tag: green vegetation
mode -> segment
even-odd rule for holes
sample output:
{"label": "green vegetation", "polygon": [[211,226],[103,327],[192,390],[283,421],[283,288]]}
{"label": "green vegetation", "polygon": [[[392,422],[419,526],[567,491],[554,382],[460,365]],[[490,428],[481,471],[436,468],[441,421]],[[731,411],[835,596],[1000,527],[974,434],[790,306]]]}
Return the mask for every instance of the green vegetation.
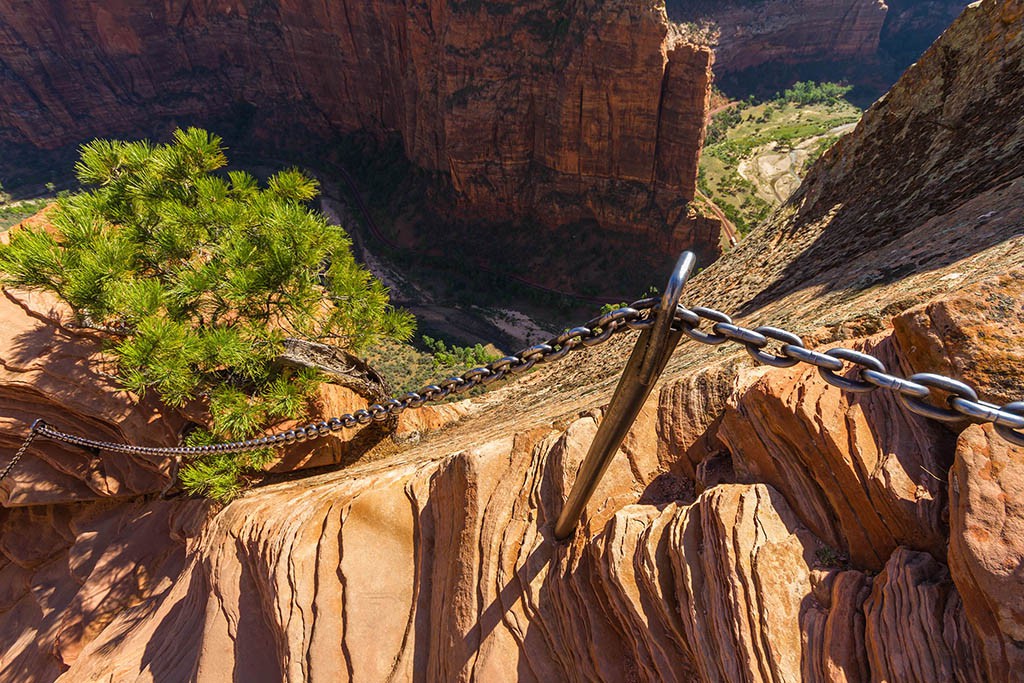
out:
{"label": "green vegetation", "polygon": [[[701,18],[696,21],[676,21],[676,26],[688,42],[695,44],[711,46],[718,44],[721,32],[719,27],[716,23],[705,18]],[[670,18],[677,19],[671,14],[674,14],[670,8]]]}
{"label": "green vegetation", "polygon": [[815,556],[818,563],[821,567],[847,569],[849,568],[849,559],[846,554],[828,545],[821,543],[815,550]]}
{"label": "green vegetation", "polygon": [[790,151],[799,150],[802,163],[790,169],[788,158],[781,159],[780,175],[790,171],[799,176],[838,139],[839,135],[829,132],[838,127],[859,120],[861,111],[841,98],[851,89],[840,84],[800,82],[777,96],[774,100],[758,104],[750,100],[739,102],[715,115],[710,123],[698,175],[698,186],[702,193],[717,205],[741,233],[746,233],[767,217],[780,201],[772,187],[765,187],[766,178],[740,174],[740,166],[745,161],[755,162],[757,158],[769,154],[787,156]]}
{"label": "green vegetation", "polygon": [[[384,340],[366,353],[373,367],[385,377],[392,393],[397,394],[419,390],[429,384],[453,375],[460,374],[470,368],[487,364],[501,357],[496,349],[478,344],[470,347],[447,345],[444,341],[424,335],[419,345]],[[482,389],[478,388],[466,394],[453,395],[449,400],[457,400],[480,393]]]}
{"label": "green vegetation", "polygon": [[628,306],[628,302],[619,302],[621,303],[610,304],[606,304],[602,305],[599,311],[599,315],[604,315]]}
{"label": "green vegetation", "polygon": [[[4,192],[4,185],[0,181],[0,232],[7,230],[14,225],[44,209],[53,199],[45,197],[17,201],[13,201],[10,195]],[[46,189],[51,197],[55,194],[56,189],[53,183],[46,183]]]}
{"label": "green vegetation", "polygon": [[820,83],[808,82],[798,82],[777,97],[777,101],[781,103],[794,103],[807,106],[816,104],[831,105],[837,105],[844,101],[847,94],[852,90],[852,86],[846,86],[841,84],[826,82]]}
{"label": "green vegetation", "polygon": [[422,338],[423,342],[433,355],[435,369],[445,368],[449,367],[463,369],[484,365],[501,357],[488,351],[483,345],[479,344],[469,347],[462,347],[454,345],[446,345],[444,341],[424,335]]}
{"label": "green vegetation", "polygon": [[25,219],[37,213],[46,207],[51,200],[49,199],[37,199],[6,203],[0,200],[0,232],[8,229]]}
{"label": "green vegetation", "polygon": [[706,140],[706,145],[709,145],[724,142],[731,128],[738,126],[743,120],[743,106],[734,106],[722,111],[713,117],[708,126]]}
{"label": "green vegetation", "polygon": [[[286,337],[325,341],[358,352],[382,338],[407,339],[413,330],[412,316],[391,306],[384,286],[353,260],[347,234],[305,205],[318,194],[318,184],[295,169],[276,173],[263,189],[247,172],[213,173],[227,164],[220,139],[200,129],[177,130],[170,145],[98,140],[83,146],[76,170],[79,181],[93,189],[61,197],[51,217],[55,232],[20,230],[0,252],[0,270],[6,283],[55,292],[71,306],[82,324],[111,332],[119,379],[124,387],[139,394],[154,390],[171,406],[201,402],[209,407],[209,425],[189,435],[191,445],[248,438],[275,421],[302,418],[320,379],[313,370],[291,370],[275,363]],[[267,463],[269,451],[234,455],[215,455],[185,464],[180,477],[188,490],[224,500],[236,494],[245,471]]]}

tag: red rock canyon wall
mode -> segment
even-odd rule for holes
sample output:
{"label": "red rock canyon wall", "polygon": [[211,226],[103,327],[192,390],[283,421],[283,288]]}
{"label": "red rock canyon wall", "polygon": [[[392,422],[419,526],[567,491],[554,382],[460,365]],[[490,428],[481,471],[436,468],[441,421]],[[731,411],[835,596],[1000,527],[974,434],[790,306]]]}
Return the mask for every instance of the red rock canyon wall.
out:
{"label": "red rock canyon wall", "polygon": [[[666,19],[663,4],[653,0],[492,2],[343,2],[215,0],[157,3],[57,1],[42,7],[16,0],[0,1],[0,147],[53,149],[97,136],[161,134],[171,125],[219,121],[246,126],[267,155],[300,141],[309,145],[358,131],[400,135],[405,155],[416,166],[444,177],[461,217],[493,223],[527,220],[551,227],[588,219],[606,230],[640,236],[669,251],[691,244],[710,260],[719,253],[717,230],[688,220],[685,206],[693,197],[711,78],[711,50],[691,43]],[[304,150],[314,164],[324,149]]]}
{"label": "red rock canyon wall", "polygon": [[669,17],[681,22],[712,28],[718,37],[716,48],[716,73],[738,72],[765,64],[797,64],[809,62],[873,61],[878,55],[880,48],[897,56],[902,62],[901,67],[908,65],[940,34],[968,3],[959,0],[667,0]]}

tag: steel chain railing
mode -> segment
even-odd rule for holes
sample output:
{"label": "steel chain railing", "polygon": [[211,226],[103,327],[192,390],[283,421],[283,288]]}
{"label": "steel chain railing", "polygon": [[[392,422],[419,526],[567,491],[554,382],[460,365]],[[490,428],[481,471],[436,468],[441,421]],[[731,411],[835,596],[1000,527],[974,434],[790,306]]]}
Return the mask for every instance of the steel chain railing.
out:
{"label": "steel chain railing", "polygon": [[544,343],[532,346],[519,352],[421,389],[354,412],[270,435],[242,441],[210,445],[169,447],[146,447],[96,440],[62,432],[39,420],[34,423],[26,440],[10,463],[0,475],[0,481],[7,475],[37,435],[84,448],[133,455],[162,455],[183,456],[243,452],[313,440],[343,429],[384,421],[408,409],[417,409],[428,403],[442,400],[450,395],[462,393],[478,386],[485,386],[506,377],[522,374],[537,364],[555,362],[578,350],[602,344],[615,335],[630,330],[642,330],[654,325],[655,319],[651,312],[659,300],[647,298],[597,317],[582,325],[568,330]]}
{"label": "steel chain railing", "polygon": [[[842,347],[821,352],[806,348],[800,335],[769,325],[751,329],[737,325],[726,313],[704,307],[687,308],[679,304],[674,314],[672,329],[699,343],[714,346],[730,342],[740,343],[756,362],[784,369],[802,362],[816,367],[824,381],[849,392],[869,392],[881,388],[894,392],[907,409],[926,418],[947,422],[969,419],[993,424],[998,435],[1017,446],[1024,446],[1024,400],[1000,406],[981,400],[973,388],[957,379],[931,373],[918,373],[906,378],[889,373],[882,361],[870,355]],[[386,420],[405,411],[527,371],[538,364],[555,362],[578,350],[602,344],[615,335],[630,330],[645,330],[654,326],[659,314],[659,299],[647,298],[597,317],[542,343],[398,398],[392,398],[348,414],[258,438],[222,444],[172,447],[144,447],[96,440],[65,433],[38,419],[14,457],[0,474],[0,482],[8,475],[38,435],[87,449],[127,454],[183,456],[242,452],[318,439],[336,431]],[[860,369],[856,379],[839,375],[848,366]],[[948,394],[944,406],[935,404],[934,390]],[[772,342],[778,342],[778,352],[767,351]],[[710,329],[701,329],[704,322],[711,322]]]}
{"label": "steel chain railing", "polygon": [[[707,345],[717,345],[732,341],[742,345],[756,362],[781,368],[792,367],[802,362],[816,367],[822,378],[831,385],[850,392],[869,392],[881,388],[895,392],[901,403],[912,412],[934,420],[953,422],[968,419],[993,423],[999,436],[1016,445],[1024,445],[1024,401],[1012,402],[1002,407],[980,400],[975,389],[960,381],[935,373],[918,373],[905,378],[889,373],[881,360],[862,352],[840,347],[821,352],[807,349],[799,336],[783,329],[767,326],[750,329],[736,325],[728,315],[714,309],[699,307],[688,309],[680,306],[676,313],[676,323],[689,338]],[[944,407],[927,401],[934,398],[933,389],[949,394]],[[838,375],[847,365],[860,369],[859,378],[849,378]],[[772,341],[781,343],[778,354],[765,351]],[[699,329],[704,321],[711,321],[710,332]]]}
{"label": "steel chain railing", "polygon": [[6,478],[24,455],[28,448],[39,433],[37,429],[40,421],[37,420],[33,425],[27,437],[7,465],[0,474],[0,481]]}

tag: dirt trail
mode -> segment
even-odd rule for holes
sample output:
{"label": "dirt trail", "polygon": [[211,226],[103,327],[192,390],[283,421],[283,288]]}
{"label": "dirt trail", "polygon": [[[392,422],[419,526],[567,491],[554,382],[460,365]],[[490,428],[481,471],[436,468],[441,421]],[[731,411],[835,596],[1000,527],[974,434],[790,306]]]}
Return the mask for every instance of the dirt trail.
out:
{"label": "dirt trail", "polygon": [[708,111],[708,119],[709,121],[716,115],[721,112],[729,109],[739,104],[739,102],[733,101],[719,106],[713,109]]}
{"label": "dirt trail", "polygon": [[724,232],[731,246],[736,246],[740,238],[740,234],[735,226],[717,204],[698,189],[695,191],[696,197],[707,203],[711,210],[720,221]]}
{"label": "dirt trail", "polygon": [[775,142],[755,149],[750,157],[741,161],[737,170],[740,176],[753,183],[760,198],[774,205],[783,204],[799,186],[806,171],[811,153],[821,140],[829,136],[841,136],[853,130],[857,124],[851,123],[835,127],[822,134],[802,140],[792,148],[777,149]]}

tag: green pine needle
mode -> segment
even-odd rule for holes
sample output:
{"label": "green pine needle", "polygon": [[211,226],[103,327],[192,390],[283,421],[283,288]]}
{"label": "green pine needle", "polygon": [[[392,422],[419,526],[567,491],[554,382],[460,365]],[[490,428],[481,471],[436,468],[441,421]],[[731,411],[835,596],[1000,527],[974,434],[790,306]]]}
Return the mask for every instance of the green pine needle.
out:
{"label": "green pine needle", "polygon": [[[292,336],[333,343],[357,352],[385,338],[410,339],[416,323],[410,314],[392,307],[385,287],[353,259],[348,234],[305,205],[318,194],[318,182],[295,169],[278,172],[263,189],[252,175],[241,171],[217,172],[227,164],[221,138],[199,128],[175,131],[169,144],[99,140],[83,145],[75,171],[80,181],[93,189],[62,197],[52,215],[53,233],[29,228],[13,232],[9,245],[0,246],[0,278],[4,283],[54,292],[70,305],[83,323],[126,333],[110,341],[123,387],[140,395],[153,390],[174,407],[202,400],[209,405],[208,429],[196,433],[215,440],[247,438],[281,419],[304,419],[321,378],[314,372],[294,372],[275,363],[285,337]],[[218,455],[187,464],[180,475],[187,489],[222,501],[238,493],[244,471],[266,465],[272,450],[242,456]]]}

